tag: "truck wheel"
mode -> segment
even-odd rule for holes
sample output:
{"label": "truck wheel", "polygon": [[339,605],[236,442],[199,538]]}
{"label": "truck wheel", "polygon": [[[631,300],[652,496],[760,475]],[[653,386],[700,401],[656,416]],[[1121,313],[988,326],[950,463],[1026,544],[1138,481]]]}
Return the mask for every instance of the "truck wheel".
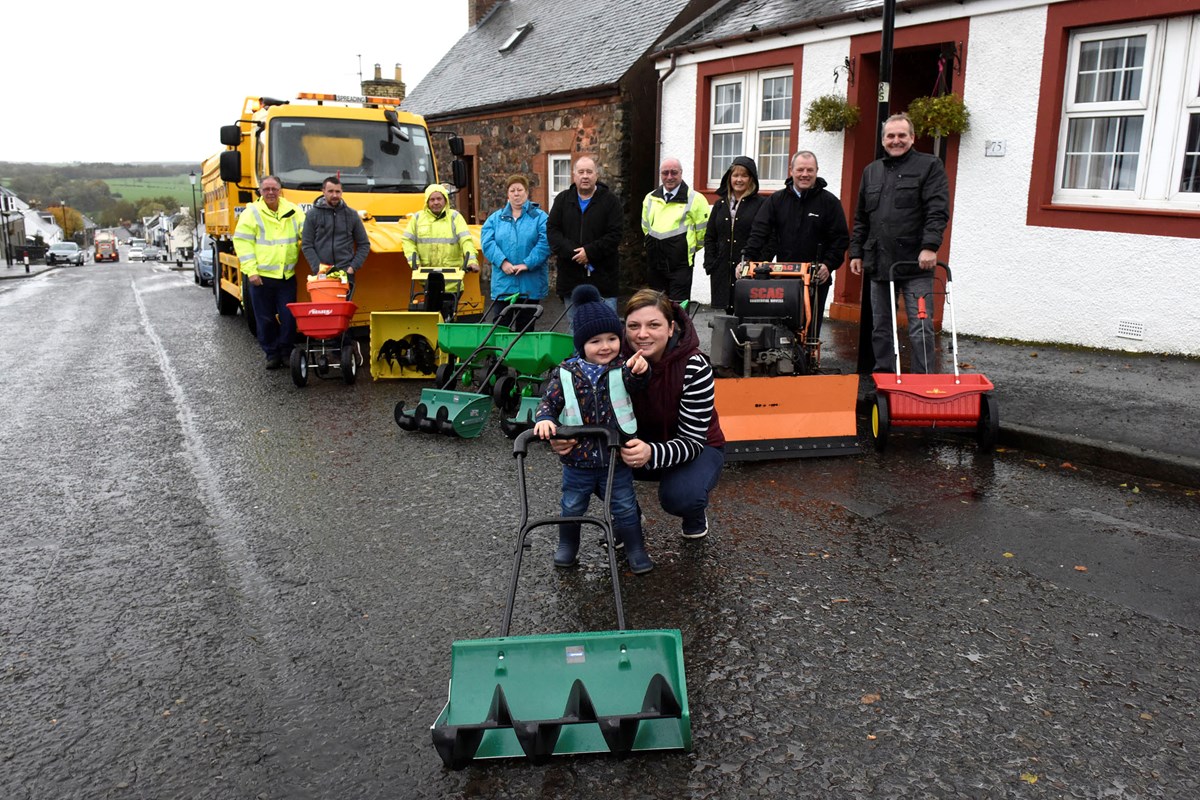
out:
{"label": "truck wheel", "polygon": [[232,316],[237,314],[240,304],[236,298],[221,288],[219,280],[214,279],[213,286],[216,308],[220,316]]}
{"label": "truck wheel", "polygon": [[251,295],[248,284],[243,284],[242,310],[245,317],[248,329],[252,336],[257,336],[257,322],[252,303]]}

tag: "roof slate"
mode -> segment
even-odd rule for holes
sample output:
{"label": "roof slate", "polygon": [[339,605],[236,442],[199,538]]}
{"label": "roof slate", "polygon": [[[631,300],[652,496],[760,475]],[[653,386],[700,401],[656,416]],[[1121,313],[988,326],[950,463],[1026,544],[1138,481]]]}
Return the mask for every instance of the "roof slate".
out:
{"label": "roof slate", "polygon": [[706,15],[664,43],[664,50],[681,46],[700,46],[729,37],[757,32],[858,11],[882,9],[883,0],[730,0],[715,7]]}
{"label": "roof slate", "polygon": [[[688,0],[593,0],[582,2],[555,0],[502,0],[477,26],[467,32],[402,102],[405,109],[428,117],[614,85],[661,37],[663,32],[687,5]],[[533,22],[533,27],[510,52],[500,53],[499,49],[518,27]]]}

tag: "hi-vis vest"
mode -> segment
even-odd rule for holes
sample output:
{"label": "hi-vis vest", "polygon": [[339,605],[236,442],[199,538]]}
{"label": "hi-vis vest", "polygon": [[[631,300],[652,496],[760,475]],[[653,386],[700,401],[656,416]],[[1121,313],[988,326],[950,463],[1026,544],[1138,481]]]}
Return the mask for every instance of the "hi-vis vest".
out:
{"label": "hi-vis vest", "polygon": [[[634,435],[638,430],[632,402],[625,387],[622,368],[607,371],[609,394],[618,426],[622,432],[628,435]],[[559,373],[564,395],[564,407],[560,417],[561,424],[568,426],[580,426],[584,424],[579,403],[573,387],[573,374],[566,368],[560,366]]]}
{"label": "hi-vis vest", "polygon": [[677,236],[686,235],[688,264],[693,265],[695,253],[702,247],[708,220],[711,211],[705,198],[689,187],[686,203],[666,201],[652,192],[645,196],[641,223],[643,234],[658,240],[670,239]]}
{"label": "hi-vis vest", "polygon": [[278,213],[271,212],[261,200],[251,203],[239,217],[233,240],[241,271],[246,276],[258,275],[270,278],[292,278],[299,257],[301,233],[305,218],[303,211],[298,206],[281,198]]}
{"label": "hi-vis vest", "polygon": [[411,217],[401,239],[401,243],[407,260],[412,264],[415,253],[420,267],[434,269],[461,269],[477,263],[475,245],[465,219],[455,209],[446,209],[440,217],[436,217],[427,209],[422,209]]}

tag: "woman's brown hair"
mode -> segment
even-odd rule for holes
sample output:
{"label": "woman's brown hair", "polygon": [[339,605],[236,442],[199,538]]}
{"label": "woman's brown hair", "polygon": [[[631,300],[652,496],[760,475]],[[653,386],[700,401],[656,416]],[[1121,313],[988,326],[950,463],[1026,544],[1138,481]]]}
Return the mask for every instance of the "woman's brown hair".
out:
{"label": "woman's brown hair", "polygon": [[635,293],[627,302],[624,309],[626,317],[643,308],[653,306],[658,309],[669,323],[676,323],[675,306],[665,293],[653,289],[645,288]]}

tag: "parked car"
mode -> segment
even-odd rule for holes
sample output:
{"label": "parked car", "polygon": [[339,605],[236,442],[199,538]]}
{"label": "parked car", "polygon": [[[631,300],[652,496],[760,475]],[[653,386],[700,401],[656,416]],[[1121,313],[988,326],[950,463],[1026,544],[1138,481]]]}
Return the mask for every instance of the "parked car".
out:
{"label": "parked car", "polygon": [[52,245],[46,253],[45,261],[47,265],[53,265],[57,263],[67,263],[81,266],[85,264],[86,252],[73,242],[60,242]]}
{"label": "parked car", "polygon": [[214,275],[213,252],[211,248],[201,248],[196,251],[193,259],[194,267],[194,279],[196,283],[205,286],[211,285],[213,281]]}
{"label": "parked car", "polygon": [[126,255],[126,260],[131,262],[136,261],[144,261],[145,246],[138,244],[132,244],[129,249]]}

